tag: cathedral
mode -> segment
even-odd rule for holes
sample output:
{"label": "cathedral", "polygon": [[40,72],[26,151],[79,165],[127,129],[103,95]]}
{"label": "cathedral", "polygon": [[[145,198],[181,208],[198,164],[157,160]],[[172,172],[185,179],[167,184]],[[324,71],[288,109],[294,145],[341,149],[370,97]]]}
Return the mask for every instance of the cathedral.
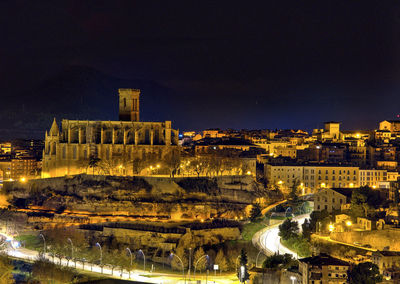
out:
{"label": "cathedral", "polygon": [[[139,122],[139,109],[140,89],[119,89],[119,121],[95,121],[62,119],[60,130],[55,118],[52,124],[50,131],[45,133],[45,147],[43,151],[42,176],[44,178],[78,174],[87,172],[89,167],[95,172],[99,174],[133,175],[141,173],[135,167],[135,161],[139,161],[149,157],[160,160],[172,150],[178,148],[178,138],[179,131],[171,128],[171,121],[159,122]],[[94,157],[102,163],[102,173],[90,163]]]}

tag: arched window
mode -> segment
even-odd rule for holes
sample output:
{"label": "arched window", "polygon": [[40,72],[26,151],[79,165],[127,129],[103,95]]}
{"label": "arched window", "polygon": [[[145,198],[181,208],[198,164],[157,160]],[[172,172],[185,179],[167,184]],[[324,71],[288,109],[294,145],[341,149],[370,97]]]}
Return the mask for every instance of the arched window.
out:
{"label": "arched window", "polygon": [[73,148],[73,159],[77,159],[77,149],[75,145]]}
{"label": "arched window", "polygon": [[56,143],[52,143],[51,146],[51,154],[54,155],[56,154]]}

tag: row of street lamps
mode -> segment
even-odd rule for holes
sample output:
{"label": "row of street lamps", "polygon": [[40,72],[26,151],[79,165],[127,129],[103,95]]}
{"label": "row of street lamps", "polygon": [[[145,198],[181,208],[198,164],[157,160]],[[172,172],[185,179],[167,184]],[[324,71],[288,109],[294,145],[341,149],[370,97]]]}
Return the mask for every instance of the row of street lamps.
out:
{"label": "row of street lamps", "polygon": [[[100,260],[101,273],[103,273],[103,269],[102,260],[103,256],[102,251],[102,247],[98,241],[95,245],[95,246],[99,248],[100,253],[100,257],[99,262]],[[171,258],[175,257],[180,261],[182,268],[182,274],[185,281],[186,282],[185,276],[184,267],[182,260],[179,256],[171,252],[170,256]],[[206,258],[208,262],[209,257],[207,254],[200,257],[195,264],[194,269],[194,279],[195,277],[196,269],[198,264],[201,259]],[[41,233],[40,232],[39,236],[43,241],[43,251],[45,255],[46,253],[46,240],[43,234]],[[146,268],[146,258],[144,253],[142,249],[140,249],[137,251],[143,255],[143,269],[145,272]],[[74,247],[71,238],[67,238],[67,240],[71,245],[71,254],[72,260],[74,257]],[[127,247],[125,250],[129,253],[130,259],[130,266],[132,266],[133,262],[132,253],[131,249]],[[129,272],[129,279],[130,277],[130,270]],[[189,270],[190,272],[190,267]],[[189,277],[190,279],[190,274]]]}

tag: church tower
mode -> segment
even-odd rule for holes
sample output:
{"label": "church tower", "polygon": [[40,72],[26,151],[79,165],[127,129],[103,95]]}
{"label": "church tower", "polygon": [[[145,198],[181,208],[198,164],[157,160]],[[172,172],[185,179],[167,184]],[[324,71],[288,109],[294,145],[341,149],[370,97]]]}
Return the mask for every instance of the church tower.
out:
{"label": "church tower", "polygon": [[139,120],[139,106],[140,90],[138,89],[119,89],[119,120],[122,121],[129,121],[138,122]]}

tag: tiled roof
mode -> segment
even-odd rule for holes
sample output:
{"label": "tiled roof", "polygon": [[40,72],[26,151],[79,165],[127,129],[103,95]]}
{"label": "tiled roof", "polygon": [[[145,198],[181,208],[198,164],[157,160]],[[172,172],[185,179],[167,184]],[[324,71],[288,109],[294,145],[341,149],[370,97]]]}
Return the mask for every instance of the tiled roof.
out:
{"label": "tiled roof", "polygon": [[307,258],[299,259],[300,262],[307,263],[311,265],[320,266],[332,265],[343,266],[349,266],[349,263],[344,261],[330,256],[331,255],[323,254],[321,253],[320,255],[316,256],[309,257]]}

